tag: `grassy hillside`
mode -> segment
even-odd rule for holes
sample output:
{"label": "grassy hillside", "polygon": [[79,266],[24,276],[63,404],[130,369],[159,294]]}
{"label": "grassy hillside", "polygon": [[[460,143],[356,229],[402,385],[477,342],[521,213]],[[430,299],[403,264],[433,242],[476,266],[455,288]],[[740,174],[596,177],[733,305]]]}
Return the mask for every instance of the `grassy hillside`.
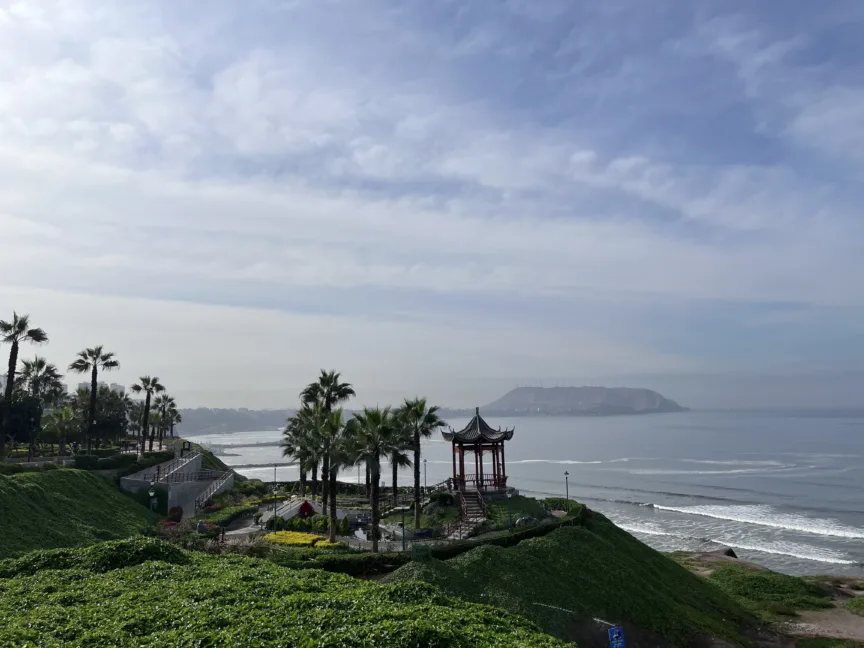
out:
{"label": "grassy hillside", "polygon": [[754,617],[722,591],[619,529],[601,515],[592,512],[582,527],[564,527],[546,536],[525,541],[512,548],[481,547],[448,561],[415,562],[402,567],[387,578],[388,582],[426,582],[437,585],[446,593],[472,601],[488,603],[519,614],[534,621],[550,634],[585,646],[594,645],[605,635],[605,627],[592,620],[597,618],[613,623],[623,623],[628,634],[628,646],[655,645],[654,638],[659,636],[672,646],[694,646],[704,636],[722,637],[734,641],[740,638],[742,629],[755,625]]}
{"label": "grassy hillside", "polygon": [[377,584],[338,574],[287,569],[263,560],[192,553],[154,539],[139,538],[132,540],[104,543],[85,549],[35,552],[19,559],[0,562],[0,645],[37,645],[52,648],[135,646],[142,647],[185,646],[281,646],[329,648],[343,647],[408,648],[422,647],[489,648],[501,646],[529,648],[563,648],[567,645],[543,634],[526,620],[497,609],[456,601],[424,583]]}
{"label": "grassy hillside", "polygon": [[120,492],[114,484],[105,477],[89,472],[67,469],[0,476],[0,558],[15,556],[37,549],[82,546],[105,540],[121,538],[140,533],[147,523],[148,510]]}

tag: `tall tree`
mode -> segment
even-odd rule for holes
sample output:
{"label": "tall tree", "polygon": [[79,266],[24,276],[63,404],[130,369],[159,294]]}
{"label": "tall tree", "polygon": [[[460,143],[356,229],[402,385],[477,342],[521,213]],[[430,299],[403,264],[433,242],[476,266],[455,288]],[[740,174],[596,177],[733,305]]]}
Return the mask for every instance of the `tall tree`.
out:
{"label": "tall tree", "polygon": [[407,423],[404,415],[404,411],[401,408],[393,411],[393,433],[392,446],[388,456],[391,465],[392,473],[393,497],[393,506],[398,507],[398,472],[400,468],[412,467],[412,462],[406,451],[414,449],[413,438],[413,430]]}
{"label": "tall tree", "polygon": [[306,497],[306,477],[312,458],[311,454],[308,449],[310,444],[306,437],[308,433],[299,414],[288,419],[283,434],[281,443],[282,451],[282,456],[295,461],[299,464],[301,497]]}
{"label": "tall tree", "polygon": [[61,375],[55,365],[47,362],[46,358],[36,355],[33,360],[23,360],[19,378],[22,390],[41,401],[44,407],[56,404],[62,391]]}
{"label": "tall tree", "polygon": [[329,415],[327,431],[330,437],[329,451],[330,457],[329,488],[329,509],[330,523],[329,541],[335,542],[338,523],[336,496],[337,475],[340,469],[350,467],[356,463],[357,451],[356,441],[353,426],[346,426],[342,409],[338,408]]}
{"label": "tall tree", "polygon": [[[317,404],[327,417],[337,405],[346,401],[356,395],[351,384],[340,382],[341,374],[334,371],[327,371],[322,369],[319,378],[301,391],[300,398],[302,405],[309,405]],[[321,455],[321,460],[323,487],[322,493],[325,506],[328,499],[330,454],[325,450]],[[317,464],[314,470],[317,471]]]}
{"label": "tall tree", "polygon": [[[11,411],[19,347],[21,343],[28,343],[39,344],[48,342],[48,336],[42,328],[34,328],[30,326],[29,315],[19,315],[14,311],[12,321],[0,320],[0,342],[10,344],[10,349],[4,399],[6,406],[3,411],[6,412]],[[5,415],[0,414],[1,418],[0,423],[0,459],[5,458],[5,441],[11,431],[8,426],[8,421]]]}
{"label": "tall tree", "polygon": [[160,450],[162,447],[164,433],[170,429],[172,430],[172,437],[173,435],[174,417],[180,414],[177,412],[175,399],[166,393],[162,393],[154,400],[154,406],[158,411],[160,416],[159,437],[159,442]]}
{"label": "tall tree", "polygon": [[400,410],[400,416],[413,435],[413,442],[414,458],[413,462],[414,474],[414,502],[415,528],[419,528],[421,512],[420,468],[421,460],[421,438],[430,438],[435,431],[447,424],[437,413],[440,407],[434,406],[428,406],[425,398],[415,398],[410,400],[406,399]]}
{"label": "tall tree", "polygon": [[[165,391],[165,387],[160,383],[158,377],[142,376],[136,384],[132,385],[131,390],[137,394],[145,393],[145,400],[141,428],[141,454],[145,453],[145,445],[149,428],[149,420],[151,401],[152,396]],[[150,440],[150,449],[152,452],[153,437],[151,433]]]}
{"label": "tall tree", "polygon": [[94,434],[94,428],[96,421],[96,413],[98,382],[98,370],[109,371],[119,368],[119,364],[114,357],[114,352],[105,352],[102,345],[91,348],[87,348],[79,352],[77,358],[69,366],[69,370],[78,373],[85,373],[90,372],[91,376],[90,399],[90,407],[88,412],[86,444],[89,450]]}
{"label": "tall tree", "polygon": [[72,407],[66,406],[47,415],[43,421],[43,431],[47,432],[46,436],[52,443],[56,440],[59,450],[59,455],[62,456],[66,455],[65,448],[66,442],[71,439],[73,440],[77,437],[79,429],[79,422]]}
{"label": "tall tree", "polygon": [[371,475],[372,540],[372,552],[378,552],[378,545],[380,517],[379,495],[381,458],[389,455],[394,447],[394,441],[397,436],[394,432],[395,426],[390,406],[383,409],[377,408],[373,409],[365,408],[362,413],[356,413],[351,423],[351,434],[355,440],[355,461],[368,463]]}

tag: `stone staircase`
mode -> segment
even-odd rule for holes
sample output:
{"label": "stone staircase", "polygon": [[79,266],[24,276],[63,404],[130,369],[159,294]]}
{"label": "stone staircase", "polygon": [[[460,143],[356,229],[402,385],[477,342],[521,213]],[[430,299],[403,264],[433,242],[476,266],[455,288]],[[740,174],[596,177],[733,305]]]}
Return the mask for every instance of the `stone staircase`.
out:
{"label": "stone staircase", "polygon": [[452,539],[461,539],[469,537],[474,531],[479,526],[486,520],[487,514],[485,502],[481,493],[475,490],[467,490],[459,491],[460,506],[461,510],[459,516],[452,524],[445,527],[445,537]]}
{"label": "stone staircase", "polygon": [[472,522],[478,524],[483,522],[486,518],[485,504],[481,494],[475,490],[467,490],[462,493],[462,512],[464,517],[468,522]]}

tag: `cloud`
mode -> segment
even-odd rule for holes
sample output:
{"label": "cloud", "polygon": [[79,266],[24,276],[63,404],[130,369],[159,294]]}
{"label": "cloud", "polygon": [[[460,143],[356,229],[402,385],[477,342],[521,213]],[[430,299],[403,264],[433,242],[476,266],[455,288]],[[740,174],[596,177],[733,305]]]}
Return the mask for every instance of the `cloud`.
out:
{"label": "cloud", "polygon": [[[271,354],[283,318],[306,322],[295,334],[314,338],[318,317],[330,317],[328,334],[346,341],[338,356],[353,367],[376,361],[358,349],[403,336],[422,350],[422,364],[434,366],[452,339],[451,360],[465,354],[502,376],[561,375],[561,367],[584,367],[572,375],[632,374],[651,369],[707,368],[732,356],[742,363],[774,363],[830,329],[831,317],[864,309],[864,224],[859,217],[860,191],[860,65],[841,52],[825,53],[815,43],[838,24],[836,16],[808,29],[778,30],[765,16],[662,4],[655,15],[625,1],[585,10],[568,3],[409,6],[383,0],[367,3],[223,3],[206,14],[161,2],[130,2],[121,9],[88,0],[60,0],[42,5],[14,4],[0,14],[0,278],[21,302],[27,294],[92,295],[91,307],[101,313],[140,304],[188,334],[220,308],[245,309],[237,320],[270,321],[252,345],[274,369],[291,356]],[[787,339],[786,347],[736,354],[736,316],[753,322],[756,339]],[[814,315],[791,338],[776,335],[790,325],[787,304]],[[699,348],[686,325],[696,317],[717,343]],[[212,355],[218,340],[187,347],[196,359]],[[449,327],[425,328],[445,316]],[[843,326],[842,340],[860,345]],[[429,374],[448,382],[443,367]],[[377,323],[364,329],[357,316]]]}

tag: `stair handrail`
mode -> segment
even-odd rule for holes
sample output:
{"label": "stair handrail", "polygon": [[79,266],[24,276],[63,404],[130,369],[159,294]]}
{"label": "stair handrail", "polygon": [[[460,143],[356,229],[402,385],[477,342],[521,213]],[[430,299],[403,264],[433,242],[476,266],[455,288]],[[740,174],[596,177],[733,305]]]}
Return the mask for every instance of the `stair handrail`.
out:
{"label": "stair handrail", "polygon": [[195,499],[195,513],[204,508],[204,505],[211,496],[233,475],[233,471],[226,471],[222,476],[217,479],[201,494]]}

